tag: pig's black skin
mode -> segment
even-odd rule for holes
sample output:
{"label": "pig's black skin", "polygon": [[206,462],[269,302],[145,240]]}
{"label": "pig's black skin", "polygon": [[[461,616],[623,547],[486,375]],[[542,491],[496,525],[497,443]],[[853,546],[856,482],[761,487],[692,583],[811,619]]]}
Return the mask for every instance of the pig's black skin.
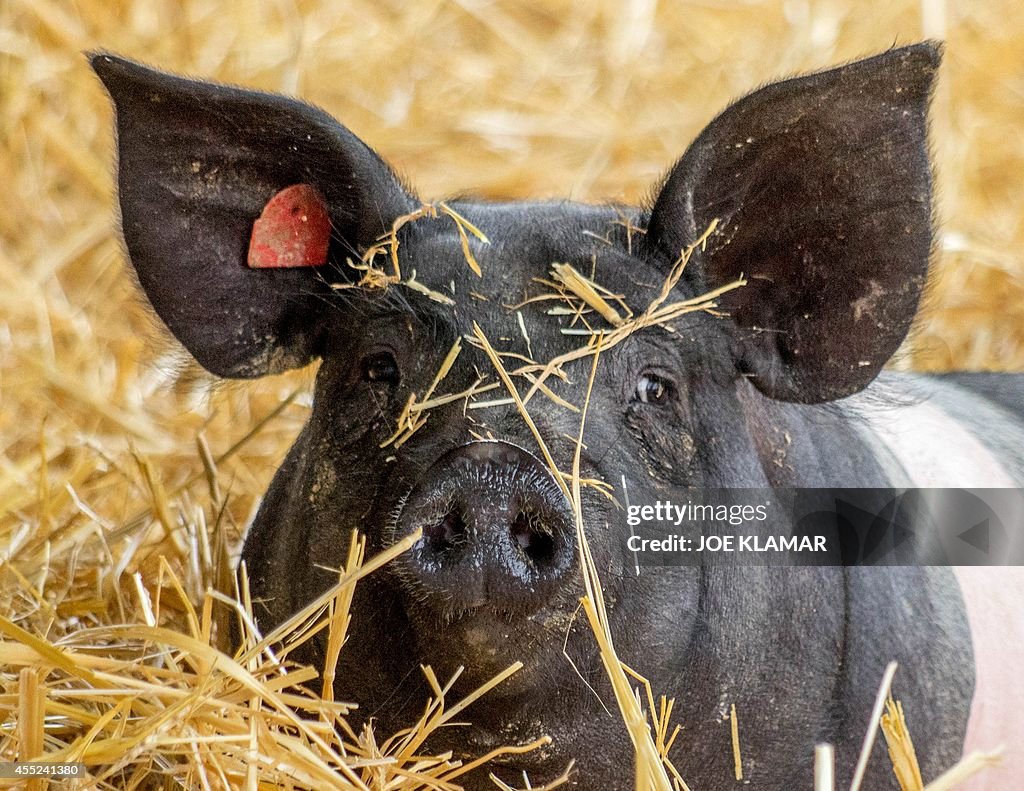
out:
{"label": "pig's black skin", "polygon": [[[709,126],[670,174],[651,210],[548,203],[451,202],[453,208],[491,236],[490,247],[472,243],[484,277],[471,274],[450,219],[418,220],[400,230],[402,271],[457,300],[452,309],[402,287],[371,293],[329,287],[352,278],[344,257],[356,258],[400,215],[420,205],[369,149],[320,111],[284,98],[178,79],[102,54],[92,61],[118,106],[121,215],[128,252],[153,308],[204,366],[222,376],[255,377],[320,359],[312,416],[274,479],[243,551],[262,628],[267,630],[333,583],[355,526],[366,533],[370,555],[392,544],[402,499],[440,456],[482,434],[537,450],[514,406],[464,412],[462,402],[439,408],[401,449],[381,448],[411,392],[422,395],[454,340],[478,323],[498,350],[527,352],[511,305],[545,290],[535,282],[556,262],[570,262],[641,310],[656,296],[675,257],[717,217],[723,231],[693,258],[671,299],[686,298],[745,274],[751,283],[723,300],[732,319],[700,314],[636,334],[601,356],[587,423],[581,473],[617,484],[625,474],[633,503],[673,498],[689,486],[884,486],[887,481],[841,411],[819,404],[859,391],[872,381],[908,331],[927,273],[931,228],[925,110],[939,50],[923,43],[828,72],[770,86],[737,103]],[[734,787],[727,706],[738,706],[746,776],[759,789],[810,787],[814,743],[837,743],[841,783],[847,783],[885,663],[901,661],[896,693],[915,712],[914,739],[927,778],[959,758],[973,686],[970,642],[962,602],[948,569],[650,569],[635,577],[618,535],[622,515],[593,489],[583,489],[585,520],[621,659],[648,675],[656,692],[677,697],[675,716],[686,727],[671,756],[692,788],[710,791]],[[442,680],[465,664],[454,698],[520,659],[526,667],[467,711],[472,727],[445,729],[428,747],[468,756],[549,733],[554,745],[495,770],[513,784],[527,768],[535,785],[552,778],[575,756],[578,788],[631,788],[633,754],[589,629],[577,608],[582,587],[577,576],[543,600],[511,608],[496,590],[487,605],[466,612],[455,590],[410,585],[402,559],[361,582],[335,688],[386,734],[416,719],[429,692],[418,666],[429,663]],[[250,225],[275,190],[298,182],[315,184],[328,199],[336,232],[329,268],[256,272],[243,266]],[[569,469],[580,417],[537,394],[530,411],[562,469]],[[581,344],[536,302],[522,308],[535,359],[545,360]],[[492,369],[483,353],[466,344],[441,390],[456,393]],[[590,361],[568,367],[572,384],[548,381],[567,400],[581,404]],[[865,788],[896,788],[881,745],[871,761]],[[653,374],[668,388],[664,404],[642,403],[637,382]],[[368,364],[391,354],[399,381],[369,381]],[[467,781],[472,788],[491,787],[484,771]],[[305,658],[320,664],[323,644]]]}

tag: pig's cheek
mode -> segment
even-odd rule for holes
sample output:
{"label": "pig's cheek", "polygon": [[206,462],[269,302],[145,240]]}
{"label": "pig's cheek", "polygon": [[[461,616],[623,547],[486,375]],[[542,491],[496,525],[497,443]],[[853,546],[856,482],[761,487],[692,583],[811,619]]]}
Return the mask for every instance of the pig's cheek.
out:
{"label": "pig's cheek", "polygon": [[335,464],[322,461],[317,461],[307,483],[307,493],[308,501],[315,511],[323,510],[326,504],[330,502],[338,484],[338,476]]}
{"label": "pig's cheek", "polygon": [[[367,460],[361,447],[339,447],[338,443],[331,440],[325,440],[317,444],[311,454],[311,461],[301,476],[300,491],[311,513],[332,523],[362,524],[368,514],[368,507],[377,501],[377,494],[383,486],[382,476],[388,471],[373,459]],[[376,451],[376,442],[371,447]]]}
{"label": "pig's cheek", "polygon": [[674,483],[685,479],[695,453],[695,444],[691,435],[667,420],[661,422],[653,421],[637,414],[629,414],[625,423],[638,448],[630,454],[629,469],[625,471],[627,481],[643,476],[657,483]]}
{"label": "pig's cheek", "polygon": [[331,458],[338,464],[348,467],[376,452],[388,450],[379,448],[380,443],[394,432],[397,414],[390,414],[391,402],[387,395],[368,391],[364,388],[348,388],[343,397],[337,394],[338,388],[318,388],[318,399],[332,402],[316,412],[311,419],[311,428],[316,429],[315,458]]}
{"label": "pig's cheek", "polygon": [[[595,526],[591,529],[590,543],[598,545],[599,556],[595,559],[611,578],[618,579],[622,577],[626,568],[626,558],[622,550],[623,544],[616,525],[612,523],[605,517],[600,520],[591,522]],[[613,589],[608,592],[608,609],[613,609],[617,600],[617,596]],[[604,555],[603,560],[600,555]]]}

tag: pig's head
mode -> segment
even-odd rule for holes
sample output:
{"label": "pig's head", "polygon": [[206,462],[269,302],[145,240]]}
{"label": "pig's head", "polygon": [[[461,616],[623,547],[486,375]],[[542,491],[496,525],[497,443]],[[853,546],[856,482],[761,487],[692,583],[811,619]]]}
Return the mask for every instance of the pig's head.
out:
{"label": "pig's head", "polygon": [[[484,336],[500,356],[558,470],[571,471],[592,358],[584,355],[535,387],[545,362],[588,343],[580,329],[612,329],[608,318],[588,308],[581,317],[553,293],[550,270],[567,263],[605,288],[617,312],[641,314],[657,297],[682,252],[718,221],[662,305],[688,300],[743,277],[747,284],[721,295],[715,311],[698,311],[629,333],[599,355],[581,452],[581,476],[606,486],[583,485],[583,522],[606,592],[620,655],[672,689],[695,663],[719,661],[694,645],[715,645],[713,616],[700,608],[708,587],[692,569],[633,574],[619,501],[654,502],[690,486],[764,486],[786,482],[768,460],[776,416],[855,393],[869,384],[905,337],[925,282],[931,241],[930,178],[925,136],[927,101],[939,51],[926,43],[758,90],[719,114],[673,167],[650,208],[452,200],[452,212],[408,219],[423,204],[366,145],[324,112],[292,99],[169,76],[111,56],[96,55],[93,64],[117,104],[120,213],[127,249],[142,288],[159,317],[202,366],[218,376],[251,379],[320,361],[311,417],[269,490],[244,549],[262,627],[274,626],[333,582],[355,528],[366,534],[371,555],[419,529],[423,537],[398,560],[360,584],[351,639],[337,672],[336,691],[391,728],[421,706],[426,692],[417,666],[431,664],[440,676],[466,665],[461,688],[468,690],[520,659],[526,668],[467,712],[475,728],[452,735],[452,744],[482,748],[550,733],[557,742],[539,761],[575,756],[587,767],[629,766],[628,742],[597,699],[610,700],[592,636],[576,614],[582,589],[573,513],[557,478],[479,340]],[[254,222],[280,190],[304,184],[330,219],[325,255],[290,268],[249,266]],[[358,266],[402,217],[399,229],[369,265],[391,275],[395,248],[403,282],[371,288]],[[397,424],[412,396],[435,401],[411,435]],[[768,596],[722,608],[750,625],[772,605]],[[433,391],[442,362],[461,338],[461,353]]]}

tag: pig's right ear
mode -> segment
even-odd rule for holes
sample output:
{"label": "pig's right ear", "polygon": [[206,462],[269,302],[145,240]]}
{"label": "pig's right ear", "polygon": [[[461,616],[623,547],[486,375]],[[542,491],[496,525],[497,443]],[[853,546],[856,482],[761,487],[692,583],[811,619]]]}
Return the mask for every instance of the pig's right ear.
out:
{"label": "pig's right ear", "polygon": [[652,211],[646,237],[658,264],[666,269],[718,218],[720,228],[691,259],[682,278],[692,294],[705,292],[745,275],[749,284],[726,294],[720,303],[730,315],[736,365],[764,394],[777,399],[805,403],[823,402],[852,394],[869,384],[907,335],[927,276],[932,237],[931,176],[926,135],[928,100],[940,57],[939,46],[924,42],[827,71],[770,85],[745,97],[723,112],[703,131],[669,175]]}
{"label": "pig's right ear", "polygon": [[90,62],[114,100],[117,121],[118,183],[122,227],[127,249],[141,286],[158,315],[204,368],[221,377],[250,378],[302,366],[317,356],[322,312],[329,289],[317,268],[249,268],[247,262],[254,223],[275,193],[293,184],[309,185],[322,196],[331,226],[327,259],[336,264],[369,245],[415,204],[389,168],[359,139],[321,110],[289,98],[171,76],[110,55],[94,54]]}

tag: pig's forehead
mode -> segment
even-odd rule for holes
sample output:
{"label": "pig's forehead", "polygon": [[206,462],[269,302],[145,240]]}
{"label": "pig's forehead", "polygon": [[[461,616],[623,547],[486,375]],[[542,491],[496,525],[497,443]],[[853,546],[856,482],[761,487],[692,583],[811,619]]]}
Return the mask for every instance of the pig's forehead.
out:
{"label": "pig's forehead", "polygon": [[445,204],[488,239],[485,245],[463,224],[472,257],[478,263],[481,275],[477,276],[466,256],[456,220],[447,215],[405,226],[408,232],[398,251],[404,278],[414,274],[417,282],[460,303],[471,301],[514,305],[551,290],[540,281],[550,280],[554,264],[570,264],[580,272],[617,293],[628,290],[638,297],[652,285],[660,288],[661,282],[656,271],[630,253],[642,243],[642,220],[637,209],[560,202],[540,203],[491,203],[456,201]]}
{"label": "pig's forehead", "polygon": [[[543,362],[587,345],[595,331],[608,331],[618,322],[603,311],[610,308],[623,321],[644,312],[661,293],[668,273],[663,265],[651,262],[645,250],[645,214],[639,209],[575,204],[568,202],[502,204],[455,201],[445,204],[435,217],[419,216],[402,224],[397,233],[401,283],[357,292],[368,298],[359,312],[365,320],[393,321],[396,314],[409,317],[404,323],[411,334],[428,333],[443,352],[460,336],[472,338],[479,328],[495,349],[522,363]],[[567,264],[587,281],[601,294],[600,306],[565,283]],[[382,247],[372,261],[373,267],[393,273],[392,249]],[[674,321],[676,329],[700,323],[697,313]],[[682,284],[676,287],[676,297],[689,297]],[[480,363],[471,353],[458,359]],[[353,292],[342,290],[339,295],[348,298]]]}

